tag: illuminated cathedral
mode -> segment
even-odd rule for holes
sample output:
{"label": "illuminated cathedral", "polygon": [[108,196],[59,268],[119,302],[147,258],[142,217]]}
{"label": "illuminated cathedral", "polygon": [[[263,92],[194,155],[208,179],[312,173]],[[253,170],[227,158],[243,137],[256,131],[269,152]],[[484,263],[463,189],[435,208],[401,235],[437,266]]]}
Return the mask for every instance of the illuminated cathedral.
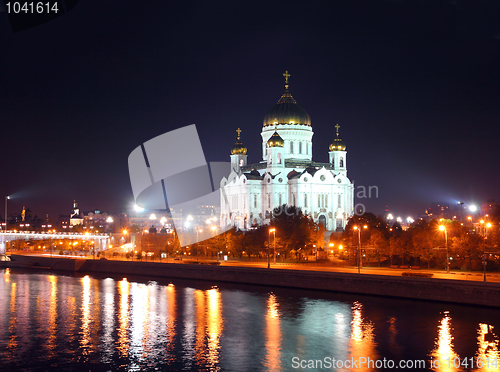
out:
{"label": "illuminated cathedral", "polygon": [[221,213],[220,220],[221,228],[236,227],[245,231],[251,227],[269,223],[275,208],[285,205],[298,207],[315,222],[323,224],[328,231],[340,231],[344,229],[348,219],[354,214],[354,186],[347,176],[346,147],[339,134],[339,124],[335,125],[334,137],[329,147],[329,163],[320,163],[312,161],[312,140],[313,134],[310,116],[296,101],[289,91],[289,76],[288,71],[284,73],[285,81],[285,91],[276,104],[264,117],[261,135],[262,139],[262,161],[250,164],[247,161],[247,149],[243,144],[241,138],[241,129],[237,129],[237,140],[231,150],[231,165],[230,174],[222,179],[220,184],[221,196]]}

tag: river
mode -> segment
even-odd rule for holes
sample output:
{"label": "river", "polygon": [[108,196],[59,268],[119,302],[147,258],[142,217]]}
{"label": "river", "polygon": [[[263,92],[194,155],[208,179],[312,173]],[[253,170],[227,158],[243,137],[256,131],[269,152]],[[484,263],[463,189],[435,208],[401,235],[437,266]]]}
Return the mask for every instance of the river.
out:
{"label": "river", "polygon": [[499,309],[431,302],[304,290],[228,284],[214,282],[158,279],[149,281],[143,277],[67,276],[58,274],[11,269],[2,269],[0,281],[0,371],[311,371],[388,371],[396,368],[414,371],[500,371],[499,351],[500,313]]}

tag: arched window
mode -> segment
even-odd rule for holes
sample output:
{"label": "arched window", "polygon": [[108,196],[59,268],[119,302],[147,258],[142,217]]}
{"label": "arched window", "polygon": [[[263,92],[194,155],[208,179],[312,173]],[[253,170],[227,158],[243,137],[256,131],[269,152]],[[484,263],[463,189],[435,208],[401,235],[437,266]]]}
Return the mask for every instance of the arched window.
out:
{"label": "arched window", "polygon": [[318,194],[318,209],[321,205],[321,196],[322,195]]}
{"label": "arched window", "polygon": [[309,150],[308,152],[309,147],[308,143],[305,144],[306,150],[306,155],[308,155],[308,154]]}
{"label": "arched window", "polygon": [[302,142],[299,142],[299,154],[302,154]]}
{"label": "arched window", "polygon": [[342,208],[341,201],[341,196],[339,193],[338,198],[338,208]]}
{"label": "arched window", "polygon": [[328,208],[328,195],[325,195],[325,207]]}
{"label": "arched window", "polygon": [[279,203],[278,203],[281,208],[282,205],[282,194],[279,194]]}
{"label": "arched window", "polygon": [[296,203],[295,202],[295,194],[292,194],[292,204],[294,207]]}
{"label": "arched window", "polygon": [[271,206],[271,198],[269,193],[268,195],[268,207],[270,210]]}
{"label": "arched window", "polygon": [[304,207],[307,208],[307,194],[304,194]]}
{"label": "arched window", "polygon": [[254,194],[254,208],[257,208],[257,194]]}
{"label": "arched window", "polygon": [[343,157],[340,157],[340,161],[339,165],[341,168],[344,167],[344,161]]}
{"label": "arched window", "polygon": [[294,148],[293,143],[294,142],[290,141],[290,154],[293,154],[294,152]]}
{"label": "arched window", "polygon": [[281,153],[278,153],[277,158],[277,163],[280,164],[281,164]]}

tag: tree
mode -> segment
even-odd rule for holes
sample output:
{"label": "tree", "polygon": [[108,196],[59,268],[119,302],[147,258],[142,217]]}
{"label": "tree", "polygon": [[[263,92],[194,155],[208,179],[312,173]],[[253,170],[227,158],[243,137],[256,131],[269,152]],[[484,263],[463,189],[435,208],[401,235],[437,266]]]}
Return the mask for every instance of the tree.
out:
{"label": "tree", "polygon": [[244,233],[244,236],[242,240],[243,244],[245,247],[249,257],[253,255],[261,257],[261,253],[264,248],[265,243],[267,239],[267,226],[260,226],[255,229],[250,230]]}
{"label": "tree", "polygon": [[482,260],[483,237],[477,234],[463,233],[458,236],[452,238],[451,246],[455,253],[464,258],[469,260],[469,266],[471,270],[473,266],[472,261],[475,260]]}
{"label": "tree", "polygon": [[293,206],[282,205],[281,207],[274,209],[270,227],[274,227],[276,230],[275,234],[279,241],[285,254],[290,252],[292,250],[297,250],[308,245],[314,244],[313,241],[318,242],[320,236],[323,241],[324,235],[318,226],[308,216],[303,214],[300,208]]}
{"label": "tree", "polygon": [[389,242],[384,233],[384,232],[379,229],[376,229],[371,232],[370,237],[370,243],[371,248],[373,248],[371,255],[376,255],[380,267],[380,257],[382,253],[384,254],[388,253],[389,243]]}
{"label": "tree", "polygon": [[429,224],[424,220],[420,220],[412,225],[409,230],[412,236],[412,240],[414,252],[415,256],[416,256],[427,261],[427,268],[430,269],[430,262],[436,255],[436,251],[434,248],[438,245],[434,237],[435,234],[431,233],[431,228]]}

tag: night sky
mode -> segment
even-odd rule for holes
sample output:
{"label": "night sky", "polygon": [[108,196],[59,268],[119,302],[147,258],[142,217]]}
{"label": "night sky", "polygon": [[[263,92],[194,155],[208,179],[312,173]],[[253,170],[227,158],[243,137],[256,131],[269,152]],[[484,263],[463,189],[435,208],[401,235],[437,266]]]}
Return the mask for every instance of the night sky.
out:
{"label": "night sky", "polygon": [[500,103],[500,3],[483,1],[273,1],[173,1],[83,0],[66,14],[38,27],[12,33],[5,11],[0,13],[0,196],[12,195],[8,214],[20,211],[24,205],[40,216],[69,213],[75,198],[83,211],[95,208],[112,212],[129,209],[133,202],[127,163],[129,153],[142,143],[165,132],[195,123],[208,161],[229,161],[229,152],[236,139],[235,129],[242,128],[242,141],[248,148],[249,162],[260,162],[262,118],[284,92],[283,72],[290,71],[290,92],[311,117],[313,130],[313,161],[328,162],[328,146],[334,135],[336,122],[341,125],[341,135],[347,146],[348,177],[358,186],[378,186],[378,198],[355,200],[366,205],[367,211],[382,214],[386,205],[398,215],[418,215],[434,201],[477,203],[492,199],[500,200],[499,145]]}

